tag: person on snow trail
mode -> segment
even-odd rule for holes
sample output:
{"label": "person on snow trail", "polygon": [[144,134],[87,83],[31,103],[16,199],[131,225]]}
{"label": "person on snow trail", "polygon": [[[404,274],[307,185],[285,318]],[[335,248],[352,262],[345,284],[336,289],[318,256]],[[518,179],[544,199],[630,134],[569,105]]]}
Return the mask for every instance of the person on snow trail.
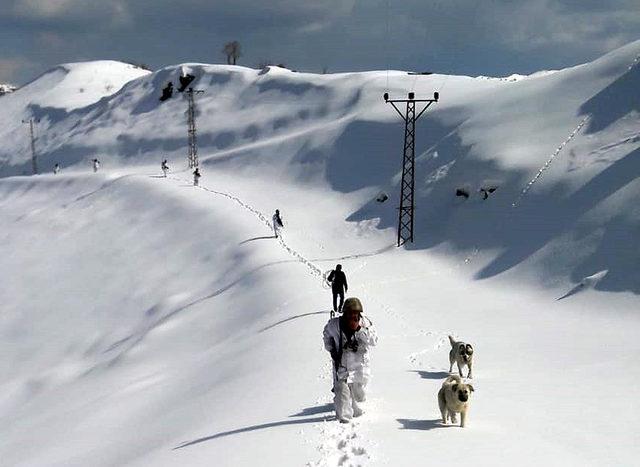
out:
{"label": "person on snow trail", "polygon": [[273,223],[274,235],[275,238],[278,238],[280,231],[280,229],[284,227],[284,226],[283,222],[280,216],[280,212],[277,208],[272,218]]}
{"label": "person on snow trail", "polygon": [[96,173],[100,167],[100,161],[96,158],[92,160],[93,164],[93,169],[94,173]]}
{"label": "person on snow trail", "polygon": [[[342,269],[341,265],[337,263],[335,270],[332,270],[327,278],[328,283],[331,284],[333,299],[333,311],[332,318],[336,312],[340,313],[342,310],[344,302],[344,295],[348,288],[346,276]],[[339,304],[337,302],[337,297],[341,298]]]}
{"label": "person on snow trail", "polygon": [[324,328],[323,337],[325,349],[330,353],[334,366],[333,378],[334,406],[337,419],[342,423],[346,423],[353,417],[358,417],[364,413],[360,405],[366,398],[365,389],[370,377],[369,358],[369,348],[377,344],[377,335],[371,321],[362,316],[363,308],[359,299],[351,296],[344,303],[342,316],[330,319]]}
{"label": "person on snow trail", "polygon": [[194,186],[199,186],[199,180],[201,176],[200,171],[199,173],[199,168],[196,168],[194,172],[193,171],[194,181]]}
{"label": "person on snow trail", "polygon": [[60,170],[60,167],[58,163],[57,162],[54,166],[53,171],[54,174],[58,174]]}
{"label": "person on snow trail", "polygon": [[166,159],[162,161],[161,165],[161,169],[163,173],[165,178],[167,177],[167,173],[169,169],[169,167]]}

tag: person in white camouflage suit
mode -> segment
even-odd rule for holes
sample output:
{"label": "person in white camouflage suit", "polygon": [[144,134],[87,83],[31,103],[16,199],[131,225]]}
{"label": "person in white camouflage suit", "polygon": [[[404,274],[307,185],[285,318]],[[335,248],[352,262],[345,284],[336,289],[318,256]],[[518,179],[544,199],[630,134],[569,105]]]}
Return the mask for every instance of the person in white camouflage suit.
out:
{"label": "person in white camouflage suit", "polygon": [[325,349],[330,352],[334,365],[333,383],[334,403],[337,419],[342,423],[346,423],[354,417],[359,417],[363,412],[360,403],[366,400],[365,388],[371,376],[369,364],[369,348],[376,345],[378,339],[372,322],[362,315],[363,308],[359,298],[351,297],[344,301],[343,316],[330,319],[324,328],[323,337]]}

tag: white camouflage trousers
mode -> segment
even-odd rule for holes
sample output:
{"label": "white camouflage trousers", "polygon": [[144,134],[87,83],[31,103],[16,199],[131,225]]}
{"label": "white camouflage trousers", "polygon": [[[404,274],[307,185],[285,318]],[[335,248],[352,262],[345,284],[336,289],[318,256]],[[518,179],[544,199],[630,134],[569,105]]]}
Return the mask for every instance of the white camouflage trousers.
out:
{"label": "white camouflage trousers", "polygon": [[364,402],[366,398],[364,385],[361,383],[348,383],[343,380],[334,380],[334,403],[336,414],[338,420],[348,420],[354,417],[360,416],[362,414],[362,410],[358,403]]}

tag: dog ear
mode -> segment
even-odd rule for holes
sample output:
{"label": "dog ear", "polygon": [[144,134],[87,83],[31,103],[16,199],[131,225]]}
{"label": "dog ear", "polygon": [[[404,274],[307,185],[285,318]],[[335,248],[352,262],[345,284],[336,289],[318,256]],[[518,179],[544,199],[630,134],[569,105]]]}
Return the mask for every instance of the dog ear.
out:
{"label": "dog ear", "polygon": [[451,387],[453,392],[456,392],[458,388],[458,384],[453,384]]}
{"label": "dog ear", "polygon": [[472,345],[470,344],[466,344],[466,351],[468,355],[472,354],[474,350],[473,349]]}
{"label": "dog ear", "polygon": [[472,385],[468,384],[467,386],[468,388],[471,392],[475,392],[474,387]]}

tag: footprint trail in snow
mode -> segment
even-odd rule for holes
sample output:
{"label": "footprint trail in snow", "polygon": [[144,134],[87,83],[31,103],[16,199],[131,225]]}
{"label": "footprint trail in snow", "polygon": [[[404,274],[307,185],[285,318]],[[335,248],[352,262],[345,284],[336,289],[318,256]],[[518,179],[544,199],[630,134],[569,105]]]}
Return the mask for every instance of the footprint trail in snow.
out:
{"label": "footprint trail in snow", "polygon": [[[368,465],[371,459],[371,455],[367,446],[368,442],[362,436],[362,425],[367,417],[367,413],[360,418],[344,425],[332,420],[314,424],[320,434],[319,444],[317,448],[321,456],[320,460],[305,464],[311,467],[356,467]],[[201,184],[198,188],[208,192],[228,198],[253,214],[263,223],[271,229],[272,226],[267,217],[256,208],[243,201],[238,197],[231,194],[207,188]],[[307,266],[313,276],[323,279],[323,270],[287,244],[281,236],[277,239],[281,246],[291,255]],[[327,362],[319,379],[323,381],[328,381],[332,378],[331,373],[331,364]],[[318,399],[317,403],[325,403],[330,402],[331,396]],[[172,179],[184,182],[188,180],[171,177]]]}

